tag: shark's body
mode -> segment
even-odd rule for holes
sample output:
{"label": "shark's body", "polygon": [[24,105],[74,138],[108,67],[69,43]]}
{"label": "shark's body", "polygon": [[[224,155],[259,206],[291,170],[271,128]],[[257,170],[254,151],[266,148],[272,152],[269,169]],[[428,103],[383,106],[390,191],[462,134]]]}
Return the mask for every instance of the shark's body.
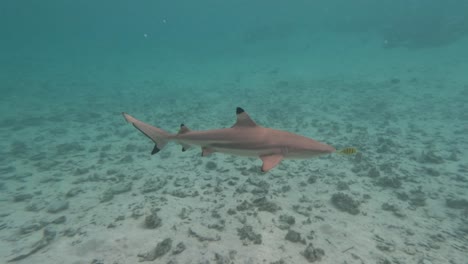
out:
{"label": "shark's body", "polygon": [[123,112],[123,114],[126,120],[131,123],[140,131],[151,139],[155,144],[152,154],[159,152],[169,141],[175,141],[183,146],[183,151],[194,145],[202,147],[202,156],[206,156],[214,152],[218,152],[244,156],[256,156],[261,158],[263,162],[262,171],[265,172],[271,169],[281,162],[281,160],[288,158],[309,158],[320,155],[331,153],[335,151],[333,147],[306,137],[285,131],[268,128],[257,125],[242,108],[238,107],[236,111],[237,117],[236,123],[230,128],[201,131],[190,131],[186,126],[182,124],[178,134],[170,134],[160,129],[142,122]]}

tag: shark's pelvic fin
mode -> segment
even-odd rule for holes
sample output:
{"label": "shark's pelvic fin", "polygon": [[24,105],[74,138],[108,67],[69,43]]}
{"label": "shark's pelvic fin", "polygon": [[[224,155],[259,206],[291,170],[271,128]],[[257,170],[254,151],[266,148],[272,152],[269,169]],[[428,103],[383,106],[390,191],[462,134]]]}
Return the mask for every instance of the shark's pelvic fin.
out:
{"label": "shark's pelvic fin", "polygon": [[204,157],[209,155],[215,152],[213,149],[206,147],[202,147],[202,151],[201,156]]}
{"label": "shark's pelvic fin", "polygon": [[182,152],[184,152],[188,150],[191,146],[187,144],[181,144],[182,146]]}
{"label": "shark's pelvic fin", "polygon": [[260,156],[260,157],[263,162],[262,168],[262,172],[266,172],[270,170],[279,164],[283,158],[283,155],[277,154],[272,154],[274,155],[270,155]]}
{"label": "shark's pelvic fin", "polygon": [[257,125],[243,109],[239,107],[237,107],[236,110],[237,120],[235,124],[231,127],[253,127],[257,126]]}

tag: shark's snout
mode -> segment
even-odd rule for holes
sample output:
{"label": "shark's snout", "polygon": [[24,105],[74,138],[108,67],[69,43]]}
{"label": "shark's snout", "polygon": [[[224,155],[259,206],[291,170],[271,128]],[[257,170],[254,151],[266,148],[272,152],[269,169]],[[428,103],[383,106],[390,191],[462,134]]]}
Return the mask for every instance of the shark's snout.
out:
{"label": "shark's snout", "polygon": [[328,153],[332,153],[336,151],[337,150],[333,147],[329,145],[324,144],[324,151]]}

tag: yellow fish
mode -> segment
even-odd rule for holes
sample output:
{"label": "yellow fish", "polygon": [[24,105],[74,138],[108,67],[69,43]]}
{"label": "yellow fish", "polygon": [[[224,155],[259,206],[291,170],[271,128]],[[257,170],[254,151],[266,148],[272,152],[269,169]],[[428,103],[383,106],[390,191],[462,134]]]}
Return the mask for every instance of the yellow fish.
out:
{"label": "yellow fish", "polygon": [[338,151],[337,152],[337,153],[346,155],[350,155],[355,154],[357,153],[357,149],[352,147],[348,147],[343,149],[342,149]]}

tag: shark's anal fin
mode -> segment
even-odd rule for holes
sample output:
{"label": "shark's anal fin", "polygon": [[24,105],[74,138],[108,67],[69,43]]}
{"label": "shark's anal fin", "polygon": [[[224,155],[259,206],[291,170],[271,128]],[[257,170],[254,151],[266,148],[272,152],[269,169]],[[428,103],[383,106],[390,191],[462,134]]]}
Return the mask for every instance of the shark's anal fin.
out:
{"label": "shark's anal fin", "polygon": [[202,151],[201,156],[204,157],[209,155],[213,153],[214,152],[216,151],[212,149],[207,147],[202,147]]}
{"label": "shark's anal fin", "polygon": [[274,155],[270,155],[260,156],[260,157],[263,162],[262,169],[261,167],[262,172],[266,172],[270,170],[279,164],[283,158],[283,155],[277,154],[272,154]]}

